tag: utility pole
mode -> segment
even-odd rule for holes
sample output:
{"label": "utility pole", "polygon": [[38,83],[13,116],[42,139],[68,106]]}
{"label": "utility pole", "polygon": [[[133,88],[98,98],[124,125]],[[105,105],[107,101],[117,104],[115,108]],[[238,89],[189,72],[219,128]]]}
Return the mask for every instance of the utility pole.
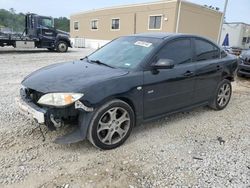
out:
{"label": "utility pole", "polygon": [[176,28],[175,32],[178,33],[179,31],[179,26],[180,18],[181,10],[182,0],[180,0],[178,1],[179,5],[178,8],[178,12],[177,19]]}
{"label": "utility pole", "polygon": [[226,15],[227,7],[228,4],[228,0],[225,0],[225,3],[222,17],[221,22],[220,29],[219,30],[219,34],[218,38],[217,43],[220,44],[222,31],[223,27],[224,19]]}

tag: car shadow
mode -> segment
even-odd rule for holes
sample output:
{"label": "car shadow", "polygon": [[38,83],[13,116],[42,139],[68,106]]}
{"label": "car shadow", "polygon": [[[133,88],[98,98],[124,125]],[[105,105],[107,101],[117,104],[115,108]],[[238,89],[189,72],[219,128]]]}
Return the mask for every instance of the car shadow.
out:
{"label": "car shadow", "polygon": [[[199,116],[200,115],[211,110],[213,110],[208,107],[200,107],[186,112],[182,112],[167,116],[165,118],[161,118],[157,120],[152,121],[138,125],[133,129],[131,135],[128,139],[124,144],[128,146],[129,145],[136,142],[137,138],[144,135],[154,131],[156,129],[160,129],[164,127],[169,126],[176,124],[186,118],[188,119],[189,118],[195,115]],[[67,150],[86,150],[94,152],[96,152],[97,148],[95,148],[86,138],[86,140],[76,143],[65,145],[60,149]]]}
{"label": "car shadow", "polygon": [[195,116],[199,116],[207,112],[212,111],[214,110],[208,107],[209,106],[205,106],[203,107],[199,107],[189,111],[176,113],[171,115],[166,116],[157,120],[152,121],[138,125],[134,128],[131,134],[132,138],[133,136],[134,138],[128,140],[128,144],[135,142],[136,142],[136,138],[140,136],[141,135],[146,134],[152,132],[154,132],[155,129],[160,129],[164,127],[171,126],[173,126],[179,122],[184,120],[185,119],[189,119],[195,115]]}
{"label": "car shadow", "polygon": [[[39,145],[44,144],[54,145],[53,146],[53,147],[59,150],[70,151],[74,152],[75,151],[81,151],[96,152],[96,148],[92,146],[92,144],[86,140],[81,141],[76,143],[68,144],[59,144],[55,143],[55,139],[62,136],[66,135],[72,132],[77,127],[68,124],[61,128],[60,128],[56,131],[51,131],[45,126],[37,127],[30,129],[26,135],[23,135],[27,138],[29,136],[34,140],[38,140],[37,142]],[[34,127],[34,125],[31,126]]]}
{"label": "car shadow", "polygon": [[246,88],[250,88],[249,81],[250,83],[250,78],[248,77],[241,77],[237,76],[236,83],[242,87]]}
{"label": "car shadow", "polygon": [[250,81],[250,77],[242,76],[238,77],[240,76],[237,76],[237,81]]}

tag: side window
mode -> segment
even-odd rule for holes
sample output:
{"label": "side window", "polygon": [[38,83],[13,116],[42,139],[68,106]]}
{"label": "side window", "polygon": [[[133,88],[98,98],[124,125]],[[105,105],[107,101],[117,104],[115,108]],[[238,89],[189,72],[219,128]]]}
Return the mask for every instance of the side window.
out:
{"label": "side window", "polygon": [[91,23],[91,30],[98,30],[98,20],[92,20]]}
{"label": "side window", "polygon": [[220,57],[220,49],[216,46],[204,40],[196,39],[195,40],[195,45],[196,57],[196,61],[200,61],[216,59]]}
{"label": "side window", "polygon": [[42,26],[50,28],[54,27],[53,26],[53,20],[48,18],[42,18],[41,23],[42,21]]}
{"label": "side window", "polygon": [[223,58],[227,56],[227,53],[223,50],[221,50],[221,58]]}
{"label": "side window", "polygon": [[113,19],[112,18],[112,22],[111,29],[114,30],[119,30],[120,28],[120,19],[115,19],[117,18]]}
{"label": "side window", "polygon": [[192,61],[192,55],[191,40],[187,39],[181,39],[169,43],[164,47],[161,49],[157,56],[157,59],[170,59],[174,61],[176,65],[177,64],[181,64],[188,63]]}
{"label": "side window", "polygon": [[162,16],[160,15],[158,16],[149,16],[149,28],[147,29],[152,30],[160,30],[162,26]]}
{"label": "side window", "polygon": [[77,30],[75,31],[79,30],[79,23],[80,22],[76,21],[74,23],[74,30]]}
{"label": "side window", "polygon": [[247,43],[247,37],[243,37],[242,42],[243,45]]}

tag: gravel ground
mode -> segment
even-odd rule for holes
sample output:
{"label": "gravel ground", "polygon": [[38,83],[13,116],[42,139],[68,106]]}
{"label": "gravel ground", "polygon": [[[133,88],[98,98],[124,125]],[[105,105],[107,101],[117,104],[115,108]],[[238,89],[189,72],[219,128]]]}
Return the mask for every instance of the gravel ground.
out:
{"label": "gravel ground", "polygon": [[[89,49],[71,49],[69,53],[64,54],[52,53],[43,50],[25,51],[16,51],[11,48],[0,48],[0,157],[0,187],[45,187],[69,188],[92,187],[126,187],[130,188],[143,187],[250,187],[250,123],[249,119],[250,109],[250,80],[244,79],[238,79],[233,85],[234,92],[230,104],[225,110],[217,112],[206,107],[196,109],[186,113],[180,113],[161,120],[136,127],[127,142],[120,148],[110,151],[99,151],[86,141],[77,144],[67,145],[57,145],[52,142],[55,138],[65,132],[67,128],[61,130],[57,132],[47,132],[44,143],[39,130],[34,129],[34,123],[19,114],[14,99],[18,94],[21,80],[29,73],[41,67],[55,63],[78,59],[93,51]],[[43,131],[47,131],[44,126]]]}

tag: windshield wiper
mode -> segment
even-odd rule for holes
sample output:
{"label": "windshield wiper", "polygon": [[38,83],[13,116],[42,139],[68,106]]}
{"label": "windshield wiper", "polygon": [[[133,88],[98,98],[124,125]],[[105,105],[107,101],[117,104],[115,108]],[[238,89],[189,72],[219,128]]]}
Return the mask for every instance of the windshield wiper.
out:
{"label": "windshield wiper", "polygon": [[83,57],[85,58],[80,58],[81,61],[85,59],[89,62],[88,56]]}
{"label": "windshield wiper", "polygon": [[108,66],[106,67],[114,68],[114,67],[102,62],[99,60],[91,60],[87,59],[91,62],[94,63],[101,65]]}
{"label": "windshield wiper", "polygon": [[91,60],[87,57],[89,56],[85,56],[85,57],[80,59],[81,61],[86,59],[88,61],[86,62],[95,63],[101,65],[102,65],[112,68],[116,68],[114,67],[109,65],[100,61],[101,60]]}

